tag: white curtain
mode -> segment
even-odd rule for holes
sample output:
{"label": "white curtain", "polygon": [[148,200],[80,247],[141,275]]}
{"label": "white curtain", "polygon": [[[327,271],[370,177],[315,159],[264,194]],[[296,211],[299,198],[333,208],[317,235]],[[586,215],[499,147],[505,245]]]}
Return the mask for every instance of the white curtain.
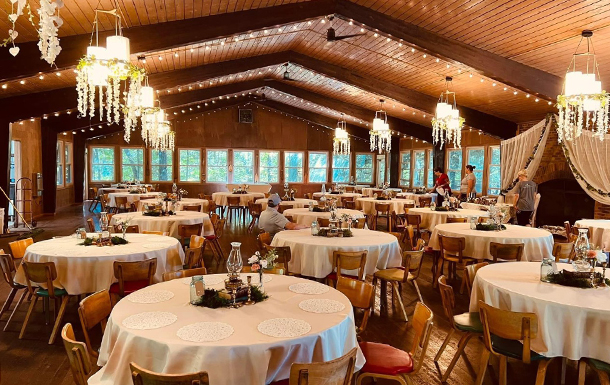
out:
{"label": "white curtain", "polygon": [[[533,157],[526,169],[530,180],[534,177],[540,164],[550,129],[553,123],[551,118],[547,121],[546,118],[525,132],[507,140],[501,141],[501,171],[502,189],[512,188],[507,192],[510,193],[514,190],[513,182],[517,177],[518,172],[526,166],[529,157]],[[534,148],[538,144],[537,150]]]}
{"label": "white curtain", "polygon": [[[601,142],[597,137],[593,137],[591,131],[583,130],[582,135],[578,138],[565,142],[565,155],[571,165],[573,174],[580,185],[587,194],[595,200],[606,205],[610,205],[610,196],[607,195],[610,191],[610,146],[608,142],[610,141],[610,135],[606,135],[605,139]],[[605,195],[600,194],[597,190],[601,190]]]}

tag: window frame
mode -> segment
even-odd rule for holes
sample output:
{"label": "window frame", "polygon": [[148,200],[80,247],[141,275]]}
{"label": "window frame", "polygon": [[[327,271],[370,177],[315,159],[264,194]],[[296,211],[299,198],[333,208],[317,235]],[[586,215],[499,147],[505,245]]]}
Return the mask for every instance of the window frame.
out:
{"label": "window frame", "polygon": [[[482,193],[485,189],[484,179],[486,175],[486,168],[487,154],[485,146],[472,146],[466,148],[466,163],[462,158],[462,163],[464,170],[466,165],[471,164],[469,158],[471,150],[483,150],[483,167],[479,170],[478,168],[473,171],[478,183],[479,179],[479,171],[480,173],[481,192],[477,190],[477,194],[486,195]],[[476,188],[476,182],[475,184],[475,190]],[[465,174],[465,170],[464,172],[463,176]]]}
{"label": "window frame", "polygon": [[[461,148],[447,148],[445,153],[446,157],[446,163],[445,172],[449,178],[450,187],[452,191],[452,193],[457,191],[459,194],[461,180],[463,177],[463,171],[465,167],[464,162],[464,150]],[[450,153],[454,151],[460,152],[460,156],[461,162],[459,169],[449,169],[450,161]],[[448,174],[452,171],[458,171],[460,176],[457,188],[451,187],[451,179]]]}
{"label": "window frame", "polygon": [[[146,151],[144,147],[136,146],[120,146],[119,151],[119,156],[120,170],[119,175],[120,173],[120,180],[122,181],[124,180],[123,169],[123,149],[138,149],[142,150],[142,172],[143,176],[141,180],[142,181],[146,180],[145,179],[146,161]],[[127,163],[127,165],[136,165],[138,164]]]}
{"label": "window frame", "polygon": [[[181,147],[177,149],[177,156],[178,162],[177,166],[178,182],[183,183],[198,183],[196,184],[202,183],[202,148],[191,148]],[[181,168],[183,166],[180,162],[180,151],[198,151],[199,155],[198,156],[198,160],[197,165],[184,165],[184,167],[190,168],[198,168],[199,179],[196,181],[190,181],[182,180],[181,175]]]}
{"label": "window frame", "polygon": [[[65,141],[64,142],[64,159],[63,170],[64,186],[72,186],[74,183],[74,174],[73,163],[74,165],[73,156],[73,142]],[[66,170],[68,164],[70,167],[70,182],[66,182]],[[69,156],[67,161],[66,159],[66,152],[65,154],[67,148],[69,148]]]}
{"label": "window frame", "polygon": [[[374,153],[360,152],[356,152],[354,160],[355,182],[357,184],[366,184],[371,186],[374,185],[375,181],[376,174],[375,173],[375,163],[376,159],[374,155]],[[368,168],[358,168],[357,165],[357,159],[358,155],[370,156],[371,158],[371,180],[367,182],[368,181],[364,181],[358,180],[358,170],[364,170]]]}
{"label": "window frame", "polygon": [[[329,152],[325,151],[308,151],[307,160],[307,177],[308,183],[324,183],[322,184],[328,183],[329,158]],[[317,155],[320,154],[325,156],[326,162],[326,167],[310,167],[310,162],[312,153]],[[310,181],[311,173],[311,169],[318,170],[324,170],[324,176],[325,176],[323,181]]]}
{"label": "window frame", "polygon": [[[230,165],[230,171],[228,177],[232,181],[228,183],[241,184],[251,184],[255,183],[255,179],[256,161],[256,153],[254,149],[231,149],[230,160],[231,160]],[[234,181],[234,175],[236,166],[235,165],[235,152],[245,152],[252,153],[252,180],[247,182],[238,182]],[[243,167],[242,165],[238,167]]]}
{"label": "window frame", "polygon": [[[95,183],[111,182],[115,182],[117,173],[116,168],[116,146],[107,146],[89,146],[89,160],[90,158],[89,170],[90,174],[89,175],[90,182]],[[100,149],[113,149],[113,164],[112,162],[113,175],[112,179],[108,180],[93,180],[93,174],[94,176],[93,169],[94,165],[93,160],[93,156],[94,150],[99,148]],[[110,165],[108,164],[99,164],[102,165]]]}
{"label": "window frame", "polygon": [[[412,150],[412,172],[411,174],[412,178],[412,182],[411,184],[413,188],[418,188],[425,187],[427,182],[426,177],[427,177],[426,172],[426,150],[424,149]],[[423,168],[421,169],[416,169],[416,153],[423,154]],[[421,170],[422,174],[422,184],[418,185],[415,185],[415,173],[419,170]]]}
{"label": "window frame", "polygon": [[[306,166],[304,165],[305,159],[305,152],[303,151],[284,151],[283,154],[283,161],[282,159],[284,173],[283,178],[284,183],[305,183],[304,167]],[[287,180],[287,176],[288,174],[287,169],[296,169],[299,167],[286,167],[286,161],[287,157],[286,155],[291,153],[300,154],[302,155],[301,174],[301,180],[299,181],[289,181]]]}
{"label": "window frame", "polygon": [[[225,148],[206,148],[205,151],[205,179],[204,183],[210,183],[214,184],[221,183],[228,184],[230,179],[229,164],[229,149]],[[226,152],[227,156],[226,158],[227,160],[225,167],[226,171],[226,181],[208,181],[209,175],[209,153],[215,151],[222,151]],[[222,168],[219,166],[211,166],[217,168]]]}
{"label": "window frame", "polygon": [[[258,163],[258,182],[261,183],[275,184],[280,183],[281,177],[281,163],[282,161],[281,156],[281,152],[278,150],[258,150],[258,155],[257,159]],[[261,158],[261,153],[272,153],[277,155],[277,166],[273,166],[271,167],[267,166],[263,166],[260,160]],[[261,178],[263,168],[268,169],[277,169],[277,180],[273,181],[262,181]],[[257,182],[256,179],[255,177],[255,182]]]}
{"label": "window frame", "polygon": [[[404,150],[406,151],[401,151],[399,154],[399,186],[402,187],[409,187],[410,189],[412,182],[412,167],[413,161],[412,150]],[[409,179],[407,184],[402,184],[403,164],[406,162],[403,162],[403,154],[407,154],[405,153],[409,153]]]}
{"label": "window frame", "polygon": [[[65,186],[65,172],[64,163],[65,155],[64,144],[65,144],[63,140],[57,140],[56,147],[56,177],[55,179],[57,188],[61,188]],[[58,178],[61,177],[61,181],[62,182],[58,183]],[[58,171],[61,170],[61,172]]]}
{"label": "window frame", "polygon": [[[426,168],[425,170],[426,188],[432,188],[434,185],[434,164],[433,166],[434,160],[434,149],[426,149]],[[428,183],[430,180],[431,184],[429,185]]]}
{"label": "window frame", "polygon": [[[486,192],[487,190],[487,195],[495,196],[500,195],[502,187],[501,184],[502,181],[501,176],[501,145],[490,145],[488,147],[487,168],[485,175],[487,178],[487,183],[485,187]],[[490,188],[491,175],[491,171],[492,167],[498,167],[500,170],[500,186],[497,188]],[[500,153],[500,163],[496,164],[491,163],[493,158],[492,153],[496,147]],[[498,191],[497,194],[491,193],[492,189]]]}
{"label": "window frame", "polygon": [[[351,165],[352,163],[351,154],[338,154],[332,153],[330,165],[331,179],[332,183],[348,183],[350,182],[351,172]],[[347,169],[348,171],[348,176],[347,181],[336,181],[334,178],[334,169],[343,170]],[[346,156],[348,160],[348,166],[346,167],[334,167],[334,160],[336,156]]]}
{"label": "window frame", "polygon": [[[148,168],[150,173],[150,181],[156,183],[162,184],[163,183],[173,183],[175,179],[175,169],[174,171],[175,163],[175,151],[167,150],[157,150],[150,148],[149,151],[149,164]],[[171,177],[169,181],[162,181],[153,179],[153,167],[159,167],[161,166],[170,166],[171,172],[172,172]],[[153,158],[152,160],[153,151],[159,151],[170,152],[171,154],[172,164],[153,164]]]}

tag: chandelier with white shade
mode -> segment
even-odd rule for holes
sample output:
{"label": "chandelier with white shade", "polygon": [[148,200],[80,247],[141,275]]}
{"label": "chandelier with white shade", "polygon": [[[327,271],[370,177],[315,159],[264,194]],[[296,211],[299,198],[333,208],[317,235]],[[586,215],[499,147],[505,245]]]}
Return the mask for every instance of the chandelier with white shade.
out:
{"label": "chandelier with white shade", "polygon": [[142,118],[142,138],[146,146],[156,150],[169,150],[173,151],[175,148],[175,132],[171,131],[170,124],[166,117],[165,111],[160,108],[143,109]]}
{"label": "chandelier with white shade", "polygon": [[383,110],[383,106],[384,100],[380,98],[380,110],[375,112],[375,117],[373,121],[373,128],[370,132],[370,148],[372,152],[377,151],[381,154],[385,151],[388,152],[391,150],[391,132],[389,128],[389,124],[387,122],[387,113]]}
{"label": "chandelier with white shade", "polygon": [[333,142],[333,150],[334,154],[346,155],[350,155],[350,143],[347,130],[346,129],[346,121],[344,120],[343,113],[341,120],[339,121],[335,130],[335,134]]}
{"label": "chandelier with white shade", "polygon": [[455,92],[448,90],[452,82],[452,77],[446,77],[446,91],[440,94],[436,109],[435,116],[432,120],[433,132],[433,141],[435,145],[439,143],[442,150],[444,143],[452,143],[456,148],[461,148],[461,131],[465,120],[459,114],[459,110],[457,109]]}
{"label": "chandelier with white shade", "polygon": [[[598,66],[592,41],[593,31],[586,30],[582,32],[580,40],[566,74],[563,90],[563,94],[558,96],[557,106],[559,111],[558,126],[558,138],[560,142],[572,140],[579,137],[584,130],[589,130],[602,141],[608,130],[609,95],[602,88]],[[579,46],[586,40],[586,52],[579,53]]]}

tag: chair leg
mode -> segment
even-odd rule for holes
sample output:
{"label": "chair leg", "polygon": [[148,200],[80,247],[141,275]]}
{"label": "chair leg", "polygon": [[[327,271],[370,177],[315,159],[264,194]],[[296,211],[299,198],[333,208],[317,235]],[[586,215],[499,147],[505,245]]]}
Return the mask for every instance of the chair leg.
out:
{"label": "chair leg", "polygon": [[35,297],[34,301],[31,302],[24,320],[21,331],[18,339],[22,339],[25,333],[26,328],[34,308],[39,298],[40,297],[36,296]]}
{"label": "chair leg", "polygon": [[8,327],[10,323],[17,311],[17,310],[20,306],[28,293],[28,289],[24,289],[23,292],[14,308],[9,317],[7,321],[3,330],[3,331],[7,331]]}
{"label": "chair leg", "polygon": [[502,354],[499,358],[499,375],[498,373],[499,379],[499,384],[502,385],[507,385],[507,357],[503,355]]}
{"label": "chair leg", "polygon": [[[581,359],[578,364],[578,385],[585,385],[586,369],[586,361],[582,359]],[[564,379],[563,374],[564,368],[564,364],[566,361],[565,357],[562,360],[562,380]],[[600,378],[600,382],[602,382]]]}
{"label": "chair leg", "polygon": [[61,305],[59,309],[55,323],[49,342],[50,345],[54,344],[55,341],[59,333],[63,318],[67,304],[69,300],[69,297],[70,296],[66,295],[61,298]]}
{"label": "chair leg", "polygon": [[441,381],[446,382],[454,367],[465,348],[469,340],[473,335],[472,333],[465,333],[461,338],[458,344],[457,350],[453,358],[442,377]]}
{"label": "chair leg", "polygon": [[11,305],[18,290],[17,288],[11,288],[11,290],[1,310],[0,311],[0,319],[4,313],[9,310],[10,306]]}
{"label": "chair leg", "polygon": [[422,296],[418,285],[416,280],[413,280],[412,283],[415,288],[419,298],[420,302],[424,303],[423,297]]}
{"label": "chair leg", "polygon": [[474,385],[482,385],[485,375],[490,357],[491,353],[488,349],[484,349],[481,355],[481,359],[479,365],[479,369],[478,373],[477,378]]}
{"label": "chair leg", "polygon": [[544,385],[546,375],[546,371],[548,366],[553,360],[554,359],[549,359],[547,360],[541,360],[539,363],[537,372],[535,385]]}
{"label": "chair leg", "polygon": [[401,309],[406,323],[407,321],[408,323],[408,319],[407,315],[401,296],[401,292],[399,291],[399,287],[398,283],[392,283],[392,285],[396,294]]}
{"label": "chair leg", "polygon": [[440,358],[451,338],[455,332],[456,331],[452,328],[447,335],[442,344],[434,359],[434,362],[438,362],[438,361]]}

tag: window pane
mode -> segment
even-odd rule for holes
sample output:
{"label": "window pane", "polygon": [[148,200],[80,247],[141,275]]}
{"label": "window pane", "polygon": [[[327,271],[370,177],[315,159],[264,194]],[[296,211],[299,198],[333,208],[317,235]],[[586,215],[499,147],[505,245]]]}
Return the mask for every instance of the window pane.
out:
{"label": "window pane", "polygon": [[433,170],[434,166],[433,165],[434,159],[434,155],[432,150],[427,150],[428,158],[427,182],[426,186],[430,188],[434,186],[434,177]]}
{"label": "window pane", "polygon": [[173,152],[168,150],[162,151],[157,150],[153,150],[152,153],[151,176],[151,181],[162,181],[169,182],[173,181]]}
{"label": "window pane", "polygon": [[449,153],[449,169],[452,170],[460,170],[462,166],[462,150],[450,150]]}
{"label": "window pane", "polygon": [[400,185],[405,186],[410,186],[411,170],[411,152],[406,152],[401,154],[401,164]]}
{"label": "window pane", "polygon": [[259,151],[259,181],[262,183],[279,183],[279,152]]}
{"label": "window pane", "polygon": [[285,152],[285,166],[288,167],[302,167],[303,165],[303,153],[289,152]]}
{"label": "window pane", "polygon": [[208,182],[228,182],[228,154],[227,150],[207,150],[207,159],[206,178]]}
{"label": "window pane", "polygon": [[373,182],[373,154],[356,154],[356,182],[361,183],[367,183],[369,184]]}
{"label": "window pane", "polygon": [[72,183],[72,173],[71,164],[67,164],[65,167],[65,183],[68,184]]}
{"label": "window pane", "polygon": [[286,181],[292,183],[298,183],[302,182],[303,178],[302,168],[286,168],[285,173],[286,171]]}
{"label": "window pane", "polygon": [[285,169],[285,178],[286,182],[293,183],[303,183],[303,153],[299,152],[288,152],[288,151],[284,153],[285,159],[284,163]]}
{"label": "window pane", "polygon": [[327,179],[328,154],[324,153],[317,153],[309,152],[309,182],[320,183],[326,183]]}
{"label": "window pane", "polygon": [[491,151],[491,159],[488,172],[489,172],[488,181],[488,194],[495,195],[499,195],[501,188],[501,169],[500,164],[501,160],[500,155],[500,147],[498,146],[490,147]]}
{"label": "window pane", "polygon": [[92,150],[92,170],[91,181],[114,181],[114,148],[95,148],[95,146]]}
{"label": "window pane", "polygon": [[144,150],[140,148],[122,148],[121,151],[121,163],[122,179],[126,181],[137,180],[144,180]]}
{"label": "window pane", "polygon": [[462,149],[457,149],[455,150],[449,150],[448,154],[449,156],[449,167],[447,173],[450,181],[450,185],[451,189],[455,191],[459,191],[461,183],[462,167]]}
{"label": "window pane", "polygon": [[201,180],[200,173],[200,150],[188,149],[183,150],[179,150],[179,177],[180,181],[189,182],[198,182]]}
{"label": "window pane", "polygon": [[413,179],[414,177],[413,186],[416,187],[420,187],[424,186],[425,151],[414,151],[414,174]]}
{"label": "window pane", "polygon": [[468,164],[472,165],[476,167],[474,172],[476,180],[475,188],[477,192],[482,192],[483,173],[484,163],[484,158],[485,150],[482,148],[478,149],[468,149]]}
{"label": "window pane", "polygon": [[56,144],[56,184],[59,185],[63,185],[63,179],[64,175],[63,164],[62,157],[63,159],[63,150],[62,141],[58,141]]}
{"label": "window pane", "polygon": [[233,151],[234,166],[233,171],[233,183],[254,183],[254,155],[253,151]]}
{"label": "window pane", "polygon": [[344,154],[334,154],[332,158],[332,181],[336,183],[345,183],[349,182],[350,170],[350,155]]}

